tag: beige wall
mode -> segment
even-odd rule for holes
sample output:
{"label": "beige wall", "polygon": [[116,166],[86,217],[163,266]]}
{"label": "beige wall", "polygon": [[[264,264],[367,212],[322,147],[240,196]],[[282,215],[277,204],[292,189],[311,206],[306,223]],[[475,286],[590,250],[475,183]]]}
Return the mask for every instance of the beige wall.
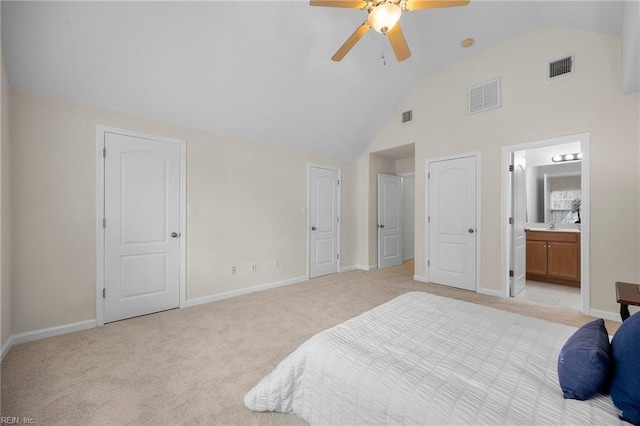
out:
{"label": "beige wall", "polygon": [[8,340],[11,334],[11,226],[10,189],[10,133],[9,120],[10,102],[8,81],[3,54],[0,47],[0,71],[1,75],[0,90],[1,103],[0,138],[0,307],[1,311],[0,320],[0,346],[4,345]]}
{"label": "beige wall", "polygon": [[[582,132],[591,132],[591,295],[593,308],[616,312],[614,280],[640,281],[640,159],[639,94],[624,96],[619,93],[620,43],[616,37],[544,28],[424,78],[397,112],[412,108],[425,118],[403,127],[391,120],[356,165],[111,111],[15,91],[11,95],[11,126],[9,134],[6,101],[6,77],[3,66],[2,143],[2,342],[10,331],[18,333],[95,318],[95,125],[101,124],[188,140],[187,201],[197,206],[197,214],[187,216],[187,299],[192,299],[306,275],[306,176],[307,162],[343,167],[342,266],[377,264],[377,205],[376,173],[395,173],[398,163],[369,153],[416,142],[416,275],[425,275],[424,218],[424,161],[429,158],[481,150],[482,206],[482,288],[492,291],[500,289],[501,181],[500,167],[502,146]],[[502,108],[473,115],[466,114],[467,87],[497,77],[502,79]],[[545,61],[569,53],[576,53],[576,73],[551,83],[544,78]],[[8,159],[9,135],[11,139],[11,173],[12,205],[8,210]],[[248,273],[248,265],[257,262],[258,272]],[[238,275],[229,275],[231,264],[238,267]],[[6,234],[13,229],[13,251]],[[13,253],[13,269],[6,268],[10,261],[8,254]],[[273,268],[273,259],[279,259],[280,268]],[[9,213],[14,217],[9,228]]]}
{"label": "beige wall", "polygon": [[411,158],[399,159],[395,161],[395,174],[399,174],[410,173],[415,172],[415,157],[409,157]]}
{"label": "beige wall", "polygon": [[[620,39],[616,37],[558,29],[545,28],[527,34],[468,60],[424,77],[396,113],[412,108],[417,118],[411,126],[402,126],[391,119],[359,161],[358,168],[369,168],[370,153],[415,141],[416,159],[416,275],[425,276],[425,159],[477,151],[481,151],[481,288],[490,291],[499,291],[502,249],[501,200],[501,148],[505,146],[590,131],[591,225],[590,275],[592,308],[617,313],[614,285],[615,280],[640,281],[640,239],[628,237],[640,233],[639,94],[623,96],[620,92]],[[469,116],[466,111],[468,87],[501,77],[503,107]],[[571,53],[575,54],[575,74],[552,81],[546,80],[545,69],[547,61]],[[374,242],[358,235],[358,252],[370,252]],[[359,191],[367,190],[360,178]]]}
{"label": "beige wall", "polygon": [[[299,277],[306,276],[306,223],[307,163],[342,167],[342,267],[356,265],[356,165],[183,127],[65,101],[13,91],[11,97],[11,115],[14,247],[13,290],[13,334],[95,318],[96,264],[95,260],[96,192],[96,125],[100,124],[187,140],[187,202],[196,205],[197,214],[187,216],[187,300]],[[250,263],[257,263],[257,272],[249,272]],[[237,275],[230,275],[231,265],[237,266]],[[274,259],[279,259],[279,268],[274,268]]]}

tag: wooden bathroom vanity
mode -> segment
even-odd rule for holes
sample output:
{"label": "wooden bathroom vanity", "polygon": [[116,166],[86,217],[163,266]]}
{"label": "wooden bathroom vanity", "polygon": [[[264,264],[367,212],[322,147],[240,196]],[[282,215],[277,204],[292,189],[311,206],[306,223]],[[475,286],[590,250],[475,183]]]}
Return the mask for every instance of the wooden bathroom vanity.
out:
{"label": "wooden bathroom vanity", "polygon": [[527,230],[526,247],[526,279],[576,287],[580,288],[580,233],[576,232],[557,230],[544,231],[534,230]]}

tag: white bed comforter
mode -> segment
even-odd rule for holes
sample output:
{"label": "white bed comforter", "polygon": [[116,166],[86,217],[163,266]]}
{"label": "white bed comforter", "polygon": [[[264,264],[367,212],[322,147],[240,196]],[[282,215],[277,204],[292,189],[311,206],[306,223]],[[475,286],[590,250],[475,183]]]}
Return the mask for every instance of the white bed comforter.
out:
{"label": "white bed comforter", "polygon": [[588,425],[625,424],[617,418],[618,412],[608,396],[600,395],[588,401],[564,400],[557,378],[557,356],[563,344],[576,328],[421,292],[411,292],[398,297],[372,310],[314,336],[291,354],[245,396],[245,405],[252,410],[294,413],[313,425],[346,424],[429,424]]}

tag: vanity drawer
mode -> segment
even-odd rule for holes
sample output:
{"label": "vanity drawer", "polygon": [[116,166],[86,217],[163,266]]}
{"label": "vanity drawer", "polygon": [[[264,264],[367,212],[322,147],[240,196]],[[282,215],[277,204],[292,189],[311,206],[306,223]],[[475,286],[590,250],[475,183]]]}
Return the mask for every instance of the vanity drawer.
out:
{"label": "vanity drawer", "polygon": [[562,242],[568,242],[577,243],[579,240],[580,233],[576,232],[546,231],[527,231],[526,239],[530,241],[539,241]]}

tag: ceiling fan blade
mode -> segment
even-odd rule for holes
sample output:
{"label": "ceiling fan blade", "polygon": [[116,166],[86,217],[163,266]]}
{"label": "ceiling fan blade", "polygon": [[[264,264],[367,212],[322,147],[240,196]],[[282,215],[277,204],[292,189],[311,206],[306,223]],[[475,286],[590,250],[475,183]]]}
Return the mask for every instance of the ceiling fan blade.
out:
{"label": "ceiling fan blade", "polygon": [[364,9],[367,3],[363,0],[310,0],[310,5],[313,6],[338,7],[345,8]]}
{"label": "ceiling fan blade", "polygon": [[408,11],[439,8],[448,7],[466,6],[471,0],[407,0],[405,6],[407,11]]}
{"label": "ceiling fan blade", "polygon": [[353,47],[364,35],[370,28],[369,24],[366,21],[361,24],[331,58],[332,60],[337,62],[342,60],[346,55]]}
{"label": "ceiling fan blade", "polygon": [[398,61],[401,62],[410,57],[411,53],[399,23],[396,23],[391,30],[387,31],[387,35],[389,39],[393,50]]}

